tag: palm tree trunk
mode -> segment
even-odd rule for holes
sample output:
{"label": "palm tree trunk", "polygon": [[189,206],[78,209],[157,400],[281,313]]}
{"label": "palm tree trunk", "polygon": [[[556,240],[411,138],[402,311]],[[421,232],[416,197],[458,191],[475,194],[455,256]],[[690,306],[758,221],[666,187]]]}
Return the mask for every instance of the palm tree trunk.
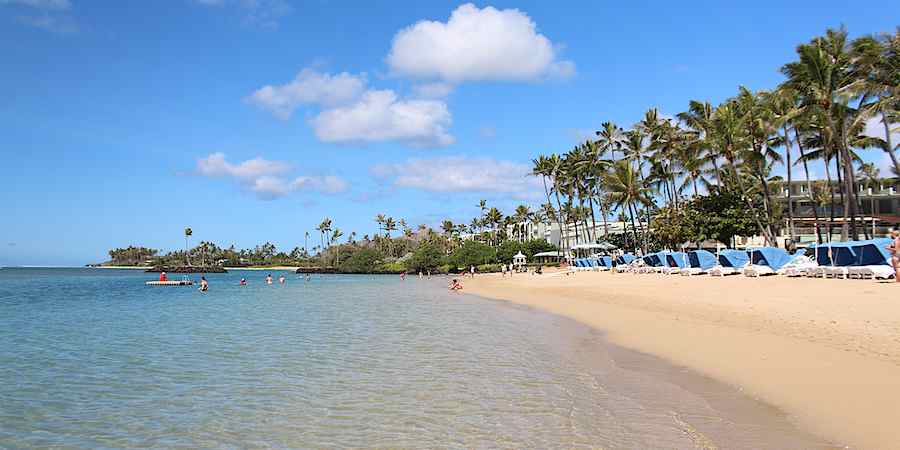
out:
{"label": "palm tree trunk", "polygon": [[744,199],[748,207],[748,209],[752,214],[757,225],[760,230],[764,235],[764,239],[767,243],[774,242],[774,238],[770,235],[769,228],[765,226],[760,220],[758,212],[754,206],[749,196],[745,194],[747,192],[743,180],[740,175],[734,162],[731,158],[726,158],[730,169],[731,169],[738,184],[741,195]]}
{"label": "palm tree trunk", "polygon": [[812,184],[809,176],[808,163],[805,157],[805,153],[799,133],[796,127],[794,127],[795,136],[800,154],[803,164],[807,187],[807,193],[814,211],[814,224],[817,237],[817,243],[822,244],[822,240],[819,215],[818,214],[818,206],[812,196]]}
{"label": "palm tree trunk", "polygon": [[[563,223],[561,202],[560,200],[558,187],[555,187],[554,192],[555,196],[558,206],[557,213],[559,217],[560,232],[560,236],[561,244],[564,240],[566,247],[568,247],[568,234],[566,231],[567,225]],[[556,182],[554,179],[554,183],[556,186]]]}
{"label": "palm tree trunk", "polygon": [[886,150],[891,160],[894,167],[895,172],[900,176],[900,162],[898,162],[893,146],[891,138],[890,126],[885,114],[884,109],[882,109],[881,112],[882,117],[882,121],[885,132],[885,141],[887,145],[887,149]]}
{"label": "palm tree trunk", "polygon": [[634,235],[634,245],[632,251],[636,252],[637,248],[638,234],[638,230],[635,221],[632,202],[628,202],[628,209],[630,220],[632,224],[632,228]]}
{"label": "palm tree trunk", "polygon": [[830,214],[829,222],[827,230],[828,230],[827,241],[831,243],[831,238],[833,233],[834,215],[834,210],[835,200],[834,191],[832,183],[832,179],[830,173],[830,159],[827,159],[825,163],[826,178],[830,195],[829,216]]}
{"label": "palm tree trunk", "polygon": [[846,185],[846,176],[843,172],[843,162],[840,155],[835,160],[835,168],[837,177],[837,181],[840,188],[839,194],[842,207],[842,214],[843,222],[841,226],[841,241],[847,241],[849,234],[849,205],[846,203],[849,197],[846,193],[847,186]]}
{"label": "palm tree trunk", "polygon": [[788,225],[789,239],[793,242],[795,238],[793,215],[792,192],[792,174],[791,151],[791,142],[789,137],[787,125],[783,127],[785,143],[785,154],[787,182],[788,187],[787,191],[788,211]]}
{"label": "palm tree trunk", "polygon": [[593,203],[593,195],[589,195],[588,198],[588,202],[591,214],[591,229],[594,234],[594,238],[596,241],[596,226],[595,211]]}

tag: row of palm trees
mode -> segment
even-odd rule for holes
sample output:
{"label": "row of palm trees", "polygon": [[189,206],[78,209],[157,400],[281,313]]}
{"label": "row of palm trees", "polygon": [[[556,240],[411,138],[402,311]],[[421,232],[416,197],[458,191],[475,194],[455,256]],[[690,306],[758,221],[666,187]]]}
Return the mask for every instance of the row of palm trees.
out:
{"label": "row of palm trees", "polygon": [[[858,187],[878,179],[877,168],[860,160],[859,151],[878,149],[890,156],[895,177],[900,170],[890,132],[897,132],[900,97],[900,31],[848,40],[847,31],[830,29],[823,35],[797,47],[797,59],[781,67],[786,80],[773,90],[752,91],[741,86],[737,94],[718,105],[703,101],[690,101],[687,110],[672,117],[663,117],[656,108],[649,109],[641,120],[626,131],[611,121],[603,123],[596,136],[563,154],[539,155],[533,162],[532,174],[542,179],[547,202],[541,208],[551,220],[575,232],[561,236],[567,247],[572,239],[597,240],[596,214],[599,209],[604,234],[608,233],[607,217],[616,210],[628,218],[636,234],[645,236],[654,211],[661,207],[678,209],[690,198],[717,188],[738,191],[767,244],[774,245],[781,214],[775,197],[779,194],[781,178],[771,174],[776,165],[784,166],[789,187],[797,165],[801,167],[807,188],[805,200],[821,207],[824,189],[829,204],[828,237],[834,224],[836,195],[842,207],[841,238],[860,237]],[[795,238],[793,193],[787,189],[786,225],[790,238]],[[824,162],[826,183],[814,183],[810,176],[809,163],[816,160]],[[883,137],[865,136],[866,124],[877,120],[883,125]],[[815,228],[822,241],[819,212],[815,207]],[[791,149],[800,154],[795,159]]]}

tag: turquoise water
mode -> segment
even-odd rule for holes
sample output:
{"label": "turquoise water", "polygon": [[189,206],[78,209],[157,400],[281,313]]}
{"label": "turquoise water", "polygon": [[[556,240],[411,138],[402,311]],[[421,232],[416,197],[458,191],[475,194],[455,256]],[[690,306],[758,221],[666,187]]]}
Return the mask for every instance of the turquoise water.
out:
{"label": "turquoise water", "polygon": [[[142,283],[156,275],[132,271],[88,269],[4,269],[0,278],[0,448],[210,448],[712,448],[806,448],[827,446],[820,440],[798,430],[778,411],[744,398],[735,391],[649,357],[608,345],[600,334],[570,321],[502,303],[446,292],[444,279],[422,280],[372,276],[318,276],[308,283],[288,272],[286,285],[264,285],[265,272],[246,271],[209,275],[210,291],[204,294],[191,287],[147,287]],[[238,286],[240,277],[247,277],[249,286]]]}

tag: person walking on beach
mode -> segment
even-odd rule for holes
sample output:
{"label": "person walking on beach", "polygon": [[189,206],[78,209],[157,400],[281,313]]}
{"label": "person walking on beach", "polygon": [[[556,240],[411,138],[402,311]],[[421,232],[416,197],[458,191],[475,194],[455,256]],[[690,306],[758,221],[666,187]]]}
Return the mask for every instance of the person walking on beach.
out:
{"label": "person walking on beach", "polygon": [[892,243],[887,248],[891,255],[891,261],[894,272],[895,282],[900,283],[900,229],[895,227],[891,232]]}
{"label": "person walking on beach", "polygon": [[507,269],[507,267],[505,263],[503,264],[501,264],[501,275],[502,277],[506,277]]}
{"label": "person walking on beach", "polygon": [[475,267],[476,266],[472,265],[470,267],[470,275],[473,279],[475,275]]}

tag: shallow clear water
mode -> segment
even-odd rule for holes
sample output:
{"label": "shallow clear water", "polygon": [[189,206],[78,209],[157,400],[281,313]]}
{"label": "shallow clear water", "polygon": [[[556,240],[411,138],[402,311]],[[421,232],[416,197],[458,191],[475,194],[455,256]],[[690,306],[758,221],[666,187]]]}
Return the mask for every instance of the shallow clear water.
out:
{"label": "shallow clear water", "polygon": [[[287,285],[264,285],[265,272],[245,271],[210,275],[210,292],[203,294],[194,287],[147,287],[142,283],[156,274],[100,269],[4,269],[0,278],[0,448],[258,447],[299,448],[796,448],[827,447],[823,441],[798,430],[778,411],[742,397],[738,392],[652,358],[609,345],[600,334],[567,320],[502,303],[446,292],[444,279],[422,280],[372,276],[318,276],[308,283],[287,272]],[[239,278],[246,277],[251,285],[238,287]]]}

